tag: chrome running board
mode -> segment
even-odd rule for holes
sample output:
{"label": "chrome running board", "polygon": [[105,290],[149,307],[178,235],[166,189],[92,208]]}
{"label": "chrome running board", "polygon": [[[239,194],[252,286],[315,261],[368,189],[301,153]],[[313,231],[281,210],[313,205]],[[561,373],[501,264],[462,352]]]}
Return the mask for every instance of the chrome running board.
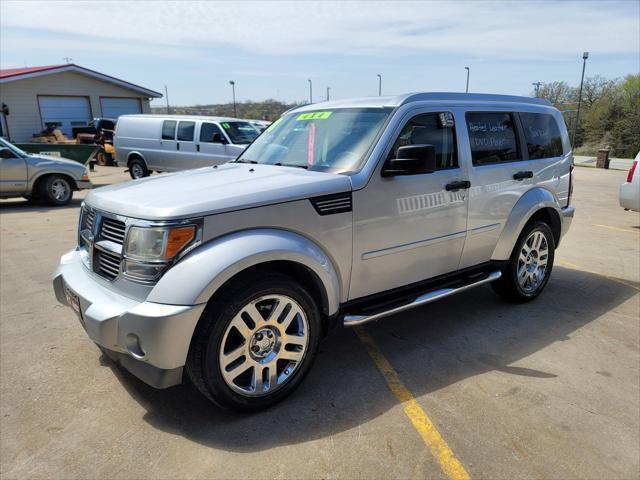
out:
{"label": "chrome running board", "polygon": [[343,323],[345,327],[359,325],[380,319],[381,318],[405,311],[444,298],[499,279],[502,275],[500,271],[495,271],[480,280],[454,288],[445,288],[432,291],[419,296],[411,302],[388,310],[369,315],[345,315],[343,318]]}

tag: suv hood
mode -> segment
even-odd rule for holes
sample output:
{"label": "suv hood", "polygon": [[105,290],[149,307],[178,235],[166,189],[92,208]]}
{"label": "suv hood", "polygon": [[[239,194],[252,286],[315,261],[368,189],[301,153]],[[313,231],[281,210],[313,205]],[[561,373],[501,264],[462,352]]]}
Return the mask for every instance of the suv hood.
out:
{"label": "suv hood", "polygon": [[86,203],[99,210],[147,220],[164,220],[202,216],[276,203],[309,198],[314,196],[351,191],[351,183],[348,176],[307,170],[293,167],[251,164],[229,163],[214,168],[208,167],[162,175],[94,189],[86,197]]}

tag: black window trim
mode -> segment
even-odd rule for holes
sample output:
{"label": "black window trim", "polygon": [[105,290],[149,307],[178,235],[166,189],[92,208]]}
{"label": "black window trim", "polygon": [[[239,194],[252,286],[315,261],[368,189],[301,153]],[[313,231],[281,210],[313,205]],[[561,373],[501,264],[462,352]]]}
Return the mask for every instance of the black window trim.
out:
{"label": "black window trim", "polygon": [[[384,165],[389,161],[393,152],[393,148],[402,132],[407,124],[416,118],[423,115],[445,113],[449,113],[454,117],[453,136],[453,143],[456,149],[456,158],[457,166],[453,167],[437,169],[434,172],[418,174],[417,175],[431,175],[440,171],[449,172],[461,169],[461,161],[459,137],[457,133],[457,121],[455,113],[453,111],[444,109],[440,110],[433,110],[429,110],[414,114],[406,121],[402,123],[396,135],[392,139],[386,150],[386,154],[383,156],[384,160],[382,163],[382,169],[384,169]],[[416,175],[412,175],[409,177],[415,177]]]}
{"label": "black window trim", "polygon": [[[179,119],[178,124],[176,127],[175,138],[177,142],[190,143],[196,143],[196,131],[197,121],[193,120],[180,120]],[[191,140],[182,140],[178,138],[178,131],[179,125],[182,123],[193,123],[193,135]]]}
{"label": "black window trim", "polygon": [[[522,125],[520,121],[519,112],[514,110],[465,110],[465,125],[467,132],[468,144],[472,169],[473,168],[479,168],[487,166],[500,165],[523,162],[529,160],[528,155],[528,151],[523,150],[522,145],[526,145],[526,142],[523,142],[524,138],[524,134],[522,129]],[[488,163],[476,164],[473,159],[473,152],[470,139],[468,121],[468,114],[506,114],[511,116],[512,123],[514,127],[514,131],[517,151],[519,154],[519,158],[513,160],[492,162]]]}
{"label": "black window trim", "polygon": [[[166,141],[177,141],[177,129],[178,121],[176,120],[168,119],[164,119],[162,124],[161,135],[161,140]],[[173,138],[165,138],[164,131],[164,127],[166,122],[174,122],[175,124],[173,130]]]}
{"label": "black window trim", "polygon": [[[205,124],[212,125],[214,125],[222,135],[224,137],[222,138],[227,138],[227,137],[221,126],[216,122],[212,121],[201,121],[200,126],[197,137],[198,139],[198,143],[204,143],[211,144],[215,142],[202,140],[202,131]],[[230,143],[228,138],[227,140]]]}

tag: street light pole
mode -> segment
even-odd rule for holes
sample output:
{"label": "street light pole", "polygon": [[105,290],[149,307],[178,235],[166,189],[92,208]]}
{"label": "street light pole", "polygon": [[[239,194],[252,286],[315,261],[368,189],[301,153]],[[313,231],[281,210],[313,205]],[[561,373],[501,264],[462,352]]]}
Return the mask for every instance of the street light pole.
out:
{"label": "street light pole", "polygon": [[171,114],[169,100],[167,85],[165,85],[165,96],[167,108],[167,113],[168,115]]}
{"label": "street light pole", "polygon": [[232,87],[233,103],[233,107],[234,117],[237,117],[236,105],[235,88],[235,81],[231,80],[230,79],[229,83]]}
{"label": "street light pole", "polygon": [[535,97],[538,98],[539,94],[539,89],[542,83],[543,82],[535,82],[531,84],[535,87]]}
{"label": "street light pole", "polygon": [[583,64],[579,94],[577,110],[576,117],[576,122],[574,126],[574,129],[572,141],[572,148],[575,149],[575,145],[577,133],[579,125],[580,117],[580,111],[582,96],[584,78],[586,65],[586,61],[589,55],[589,52],[583,52]]}
{"label": "street light pole", "polygon": [[330,99],[330,87],[327,87],[326,100],[327,101],[331,100]]}
{"label": "street light pole", "polygon": [[379,82],[378,82],[379,84],[378,93],[380,97],[382,93],[382,76],[381,74],[377,74],[377,75]]}
{"label": "street light pole", "polygon": [[312,104],[313,102],[312,97],[313,99],[312,92],[312,80],[310,79],[308,79],[309,87],[309,103]]}
{"label": "street light pole", "polygon": [[468,66],[466,66],[464,67],[467,72],[466,79],[466,88],[465,93],[468,93],[469,89],[469,85],[470,69]]}

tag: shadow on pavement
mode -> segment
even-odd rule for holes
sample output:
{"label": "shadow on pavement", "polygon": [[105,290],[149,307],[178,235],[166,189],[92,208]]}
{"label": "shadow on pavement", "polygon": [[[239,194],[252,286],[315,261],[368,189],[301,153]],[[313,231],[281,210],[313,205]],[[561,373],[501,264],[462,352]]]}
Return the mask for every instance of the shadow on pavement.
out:
{"label": "shadow on pavement", "polygon": [[[415,396],[419,397],[469,377],[496,370],[512,375],[534,377],[544,380],[563,376],[562,370],[544,372],[510,365],[556,342],[568,341],[572,333],[623,303],[638,292],[634,288],[592,273],[555,266],[552,279],[543,295],[534,302],[517,305],[504,303],[487,287],[482,287],[365,327]],[[299,389],[285,401],[266,411],[249,415],[223,411],[212,405],[188,383],[166,390],[155,390],[105,360],[125,388],[147,410],[143,419],[156,428],[217,449],[240,452],[259,451],[277,446],[303,442],[336,434],[361,425],[384,413],[398,404],[354,333],[343,329],[324,341],[314,367]]]}

